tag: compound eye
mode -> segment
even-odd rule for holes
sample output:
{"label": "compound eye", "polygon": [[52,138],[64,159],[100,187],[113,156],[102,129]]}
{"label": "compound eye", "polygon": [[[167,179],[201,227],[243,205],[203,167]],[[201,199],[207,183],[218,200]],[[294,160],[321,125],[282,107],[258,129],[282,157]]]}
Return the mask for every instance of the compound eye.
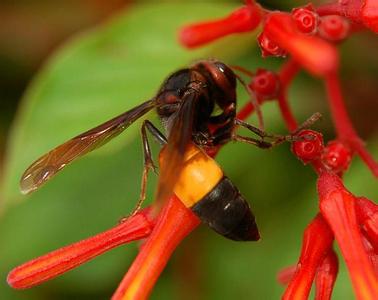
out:
{"label": "compound eye", "polygon": [[218,61],[214,63],[214,64],[218,70],[219,71],[223,73],[227,80],[231,88],[235,89],[236,87],[237,82],[236,81],[236,77],[233,71],[227,66],[223,63]]}

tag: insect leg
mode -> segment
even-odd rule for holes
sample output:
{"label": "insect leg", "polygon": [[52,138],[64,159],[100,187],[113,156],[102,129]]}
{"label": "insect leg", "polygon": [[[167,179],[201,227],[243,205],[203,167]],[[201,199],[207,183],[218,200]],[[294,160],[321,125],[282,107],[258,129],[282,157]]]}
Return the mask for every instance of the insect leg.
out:
{"label": "insect leg", "polygon": [[146,187],[148,176],[149,171],[152,170],[157,174],[157,169],[153,161],[150,147],[147,134],[147,129],[157,142],[163,147],[167,143],[167,139],[150,121],[146,120],[142,123],[141,132],[143,147],[144,164],[141,183],[141,190],[139,199],[131,215],[133,215],[138,212],[145,198],[146,191]]}
{"label": "insect leg", "polygon": [[251,131],[257,135],[262,138],[274,138],[281,137],[283,136],[268,133],[250,124],[239,119],[236,119],[235,117],[235,125],[238,125],[243,127]]}
{"label": "insect leg", "polygon": [[[297,135],[301,130],[311,126],[318,120],[322,117],[320,113],[315,113],[302,123],[295,131],[288,135],[283,135],[271,134],[264,131],[250,124],[238,119],[235,119],[235,124],[243,127],[251,131],[257,135],[262,138],[262,140],[257,140],[252,138],[235,135],[233,139],[248,143],[253,144],[261,148],[269,148],[282,143],[286,141],[291,142],[301,140],[304,138]],[[268,142],[263,139],[267,138],[273,140]]]}
{"label": "insect leg", "polygon": [[299,126],[298,127],[293,133],[292,131],[292,135],[294,135],[298,133],[302,130],[306,128],[310,127],[316,122],[323,117],[322,116],[319,112],[317,112],[312,115]]}
{"label": "insect leg", "polygon": [[[274,146],[282,143],[286,141],[294,141],[295,139],[296,138],[292,135],[281,135],[271,134],[264,131],[250,124],[238,119],[235,119],[235,124],[243,127],[251,131],[261,138],[261,140],[256,139],[248,137],[242,137],[237,135],[233,138],[235,139],[236,137],[240,141],[248,143],[253,144],[261,148],[270,148]],[[264,141],[265,138],[271,139],[271,141]]]}
{"label": "insect leg", "polygon": [[234,134],[232,137],[232,140],[246,143],[254,145],[260,148],[267,149],[273,147],[275,144],[272,142],[268,142],[261,139],[255,139],[250,137],[246,137]]}

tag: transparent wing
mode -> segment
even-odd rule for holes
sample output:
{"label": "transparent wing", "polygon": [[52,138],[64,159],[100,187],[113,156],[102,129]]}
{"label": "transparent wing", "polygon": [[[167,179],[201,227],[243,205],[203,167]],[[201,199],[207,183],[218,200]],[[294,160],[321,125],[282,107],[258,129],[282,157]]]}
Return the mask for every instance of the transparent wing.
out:
{"label": "transparent wing", "polygon": [[102,124],[75,137],[47,153],[34,162],[24,173],[21,178],[20,182],[21,192],[27,194],[37,189],[72,161],[105,144],[118,135],[137,119],[155,107],[155,101],[152,99]]}
{"label": "transparent wing", "polygon": [[155,198],[158,206],[165,202],[172,193],[182,167],[184,160],[184,156],[188,143],[191,141],[192,135],[195,110],[198,99],[198,93],[193,91],[184,96],[182,103],[173,122],[171,131],[168,138],[168,142],[164,150],[163,165],[160,165],[160,174]]}

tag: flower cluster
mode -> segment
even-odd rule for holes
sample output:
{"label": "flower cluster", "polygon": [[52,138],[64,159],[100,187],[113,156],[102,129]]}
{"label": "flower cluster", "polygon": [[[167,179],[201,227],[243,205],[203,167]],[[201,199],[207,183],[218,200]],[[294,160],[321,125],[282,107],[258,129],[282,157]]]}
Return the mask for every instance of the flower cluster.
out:
{"label": "flower cluster", "polygon": [[[310,4],[303,7],[293,9],[291,13],[278,12],[265,10],[254,1],[246,1],[246,5],[237,12],[243,11],[245,16],[253,16],[254,20],[246,18],[236,20],[234,12],[224,19],[188,26],[183,29],[180,38],[182,43],[189,48],[200,46],[215,39],[206,34],[216,27],[217,39],[232,33],[248,31],[257,28],[255,16],[259,16],[262,29],[257,39],[263,57],[275,56],[280,57],[290,56],[278,74],[259,70],[254,74],[250,72],[252,78],[249,85],[260,105],[267,99],[277,99],[282,116],[289,130],[293,131],[297,129],[297,123],[289,107],[287,100],[287,91],[289,84],[300,68],[323,80],[328,94],[328,99],[337,134],[337,138],[324,144],[322,134],[311,130],[303,130],[298,133],[299,140],[292,143],[292,151],[304,164],[311,164],[318,175],[319,213],[311,222],[305,230],[301,254],[297,266],[288,267],[280,272],[279,281],[288,285],[282,299],[307,299],[314,281],[316,289],[316,299],[330,299],[338,270],[338,259],[333,249],[333,240],[337,241],[347,265],[356,295],[358,299],[378,299],[378,272],[377,263],[378,245],[377,241],[378,225],[378,206],[364,197],[356,197],[344,187],[341,177],[348,168],[353,156],[357,154],[363,159],[374,175],[378,176],[378,165],[367,151],[351,123],[344,104],[338,73],[339,65],[339,56],[336,45],[354,32],[367,28],[377,33],[378,28],[378,6],[376,1],[347,0],[317,7]],[[231,32],[227,29],[231,23],[238,23],[237,30]]]}
{"label": "flower cluster", "polygon": [[[180,43],[189,48],[199,47],[227,35],[253,31],[260,25],[262,29],[257,39],[263,57],[275,56],[288,57],[278,73],[260,68],[254,72],[238,67],[234,69],[248,76],[250,81],[246,85],[254,99],[239,111],[238,118],[243,120],[256,110],[266,101],[276,100],[288,130],[295,132],[298,128],[298,124],[290,108],[287,97],[288,86],[301,68],[324,81],[328,96],[329,105],[337,135],[335,139],[325,144],[320,133],[310,130],[300,130],[292,146],[292,151],[303,163],[311,165],[318,175],[319,212],[305,230],[302,249],[298,264],[280,272],[279,281],[288,285],[282,299],[307,299],[313,282],[316,288],[316,299],[330,299],[338,270],[338,258],[333,249],[333,241],[337,242],[348,268],[357,299],[378,299],[378,206],[366,198],[353,195],[343,185],[342,176],[349,166],[354,155],[358,155],[378,178],[378,164],[368,152],[351,123],[344,104],[338,72],[339,68],[339,56],[337,44],[355,32],[366,29],[378,32],[378,5],[376,0],[345,0],[317,7],[310,4],[296,9],[290,13],[266,10],[253,0],[247,0],[246,4],[222,19],[190,25],[181,29],[179,37]],[[8,283],[15,288],[28,288],[55,277],[114,247],[136,240],[145,239],[136,258],[111,299],[146,299],[175,248],[187,235],[199,225],[199,219],[173,195],[156,216],[150,208],[141,211],[125,220],[113,228],[98,235],[39,257],[14,269],[8,276]]]}

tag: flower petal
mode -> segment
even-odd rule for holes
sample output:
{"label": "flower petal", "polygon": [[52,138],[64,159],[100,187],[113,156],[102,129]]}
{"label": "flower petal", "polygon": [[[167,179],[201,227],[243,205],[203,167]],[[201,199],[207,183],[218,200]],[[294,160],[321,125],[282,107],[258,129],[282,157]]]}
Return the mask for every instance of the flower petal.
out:
{"label": "flower petal", "polygon": [[149,218],[149,210],[143,210],[109,230],[97,235],[68,246],[64,247],[32,260],[22,265],[17,267],[10,272],[7,279],[9,285],[14,288],[21,289],[29,288],[53,278],[117,246],[136,240],[144,238],[150,234],[154,225]]}
{"label": "flower petal", "polygon": [[359,223],[363,226],[363,230],[365,231],[367,236],[374,247],[378,249],[378,205],[368,199],[364,197],[358,197],[357,200],[357,208],[356,210]]}
{"label": "flower petal", "polygon": [[337,276],[338,270],[338,259],[336,254],[332,248],[328,253],[319,267],[317,271],[315,282],[316,291],[315,300],[330,300],[331,298],[334,285]]}
{"label": "flower petal", "polygon": [[345,189],[340,178],[335,175],[326,172],[320,175],[318,182],[318,190],[320,198],[320,209],[322,214],[334,232],[335,236],[347,265],[357,298],[361,300],[370,300],[377,299],[378,291],[378,279],[376,274],[363,245],[360,231],[355,209],[356,201],[355,197]]}
{"label": "flower petal", "polygon": [[307,226],[304,235],[301,253],[296,271],[283,296],[282,299],[286,300],[297,299],[307,299],[318,267],[331,247],[333,240],[333,234],[328,225],[320,214]]}

